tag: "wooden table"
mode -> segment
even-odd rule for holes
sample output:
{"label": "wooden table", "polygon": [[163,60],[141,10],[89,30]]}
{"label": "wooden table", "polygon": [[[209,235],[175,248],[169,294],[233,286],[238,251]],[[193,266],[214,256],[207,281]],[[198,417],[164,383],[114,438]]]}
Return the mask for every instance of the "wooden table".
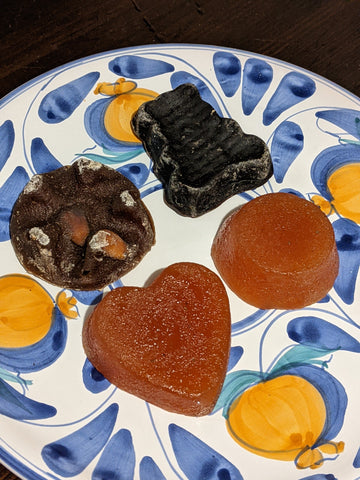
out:
{"label": "wooden table", "polygon": [[[232,47],[274,57],[300,66],[321,75],[360,96],[360,0],[133,0],[103,0],[99,2],[86,2],[82,0],[63,0],[59,2],[44,0],[0,0],[0,98],[25,82],[53,68],[88,55],[129,46],[163,43],[194,43]],[[0,480],[18,480],[18,477],[0,465]]]}

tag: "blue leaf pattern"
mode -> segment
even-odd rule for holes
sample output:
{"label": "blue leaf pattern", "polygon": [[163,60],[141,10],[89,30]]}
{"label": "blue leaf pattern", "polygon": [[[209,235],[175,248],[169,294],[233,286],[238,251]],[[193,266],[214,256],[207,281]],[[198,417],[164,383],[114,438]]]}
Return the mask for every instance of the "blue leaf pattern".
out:
{"label": "blue leaf pattern", "polygon": [[76,109],[82,102],[88,94],[100,76],[99,72],[91,72],[79,78],[57,88],[46,95],[41,102],[38,112],[39,117],[46,123],[53,124],[59,123],[69,118]]}
{"label": "blue leaf pattern", "polygon": [[339,255],[339,272],[334,284],[334,289],[346,304],[352,304],[354,300],[354,295],[356,282],[360,265],[360,228],[354,221],[342,218],[335,221],[333,225],[336,243]]}
{"label": "blue leaf pattern", "polygon": [[283,77],[277,89],[269,101],[263,113],[263,121],[264,125],[269,125],[284,112],[291,107],[305,100],[313,95],[316,89],[315,81],[308,76],[298,72],[290,72]]}
{"label": "blue leaf pattern", "polygon": [[316,474],[304,477],[303,477],[299,480],[337,480],[337,478],[332,474],[324,474],[320,473],[322,474]]}
{"label": "blue leaf pattern", "polygon": [[148,167],[142,163],[137,163],[133,162],[133,163],[125,165],[119,168],[117,170],[130,180],[136,187],[140,189],[145,183],[149,176],[150,172]]}
{"label": "blue leaf pattern", "polygon": [[289,168],[302,150],[304,142],[304,138],[302,130],[300,126],[293,122],[288,121],[284,121],[276,128],[271,145],[271,155],[273,163],[275,180],[281,184]]}
{"label": "blue leaf pattern", "polygon": [[231,53],[227,52],[216,52],[213,57],[213,63],[216,76],[219,83],[224,93],[228,97],[232,97],[237,91],[240,85],[241,77],[241,63],[237,56]]}
{"label": "blue leaf pattern", "polygon": [[28,175],[23,167],[16,167],[12,174],[10,176],[0,188],[0,242],[6,241],[10,239],[9,223],[13,206],[17,198],[29,180],[29,176]]}
{"label": "blue leaf pattern", "polygon": [[113,404],[87,424],[69,435],[44,446],[41,453],[43,459],[47,466],[55,473],[64,477],[71,477],[77,475],[82,472],[93,459],[104,447],[112,433],[118,412],[118,405]]}
{"label": "blue leaf pattern", "polygon": [[169,424],[169,433],[174,453],[181,469],[189,480],[217,480],[221,479],[244,480],[239,471],[235,466],[205,443],[185,429],[175,424]]}
{"label": "blue leaf pattern", "polygon": [[31,145],[31,156],[34,167],[37,174],[46,173],[59,168],[63,166],[50,152],[46,146],[41,138],[33,138]]}
{"label": "blue leaf pattern", "polygon": [[269,63],[260,59],[250,58],[245,63],[243,76],[242,97],[242,107],[245,115],[250,115],[254,110],[270,86],[273,78],[273,70]]}
{"label": "blue leaf pattern", "polygon": [[354,468],[360,468],[360,448],[359,448],[355,457],[353,463]]}
{"label": "blue leaf pattern", "polygon": [[82,374],[83,382],[85,386],[90,392],[95,393],[100,393],[107,389],[111,385],[109,381],[90,363],[88,359],[86,359],[82,370]]}
{"label": "blue leaf pattern", "polygon": [[166,480],[166,479],[157,465],[151,457],[147,456],[146,456],[144,457],[143,457],[140,463],[140,480]]}
{"label": "blue leaf pattern", "polygon": [[351,135],[360,140],[360,111],[351,109],[338,109],[334,110],[328,110],[320,111],[316,112],[316,118],[323,119],[339,127],[347,132]]}
{"label": "blue leaf pattern", "polygon": [[13,148],[15,137],[15,133],[13,124],[10,120],[6,120],[0,127],[0,172],[11,154]]}
{"label": "blue leaf pattern", "polygon": [[115,433],[104,449],[92,475],[92,480],[133,480],[135,467],[135,453],[131,434],[129,430],[125,429],[122,429]]}
{"label": "blue leaf pattern", "polygon": [[239,346],[233,346],[232,348],[231,346],[230,352],[228,366],[227,370],[229,371],[233,369],[239,361],[241,358],[244,352],[244,351],[243,347]]}
{"label": "blue leaf pattern", "polygon": [[291,339],[303,345],[313,346],[321,349],[336,350],[342,350],[351,351],[356,353],[360,353],[360,343],[352,336],[347,333],[339,327],[319,318],[311,316],[303,316],[290,321],[287,327],[287,333]]}
{"label": "blue leaf pattern", "polygon": [[109,69],[117,75],[119,76],[128,77],[132,79],[139,79],[148,78],[174,71],[174,66],[166,62],[159,60],[151,59],[134,55],[123,55],[115,58],[109,62]]}
{"label": "blue leaf pattern", "polygon": [[27,420],[44,419],[52,417],[57,413],[56,409],[52,406],[33,400],[20,393],[0,378],[0,414],[18,420]]}

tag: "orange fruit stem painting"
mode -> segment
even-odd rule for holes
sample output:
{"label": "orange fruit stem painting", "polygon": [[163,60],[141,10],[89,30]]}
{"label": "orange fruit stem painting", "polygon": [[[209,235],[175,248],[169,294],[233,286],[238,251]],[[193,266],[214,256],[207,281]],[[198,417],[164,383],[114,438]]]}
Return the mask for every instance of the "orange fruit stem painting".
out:
{"label": "orange fruit stem painting", "polygon": [[343,441],[334,439],[341,430],[347,406],[347,396],[344,388],[338,380],[327,371],[329,361],[318,360],[341,350],[360,352],[360,343],[340,328],[318,317],[298,317],[288,323],[287,332],[289,337],[299,343],[292,346],[279,355],[268,372],[241,370],[228,373],[215,411],[222,409],[229,434],[241,447],[257,455],[275,460],[293,461],[297,469],[316,469],[322,466],[326,460],[342,453],[345,446]]}

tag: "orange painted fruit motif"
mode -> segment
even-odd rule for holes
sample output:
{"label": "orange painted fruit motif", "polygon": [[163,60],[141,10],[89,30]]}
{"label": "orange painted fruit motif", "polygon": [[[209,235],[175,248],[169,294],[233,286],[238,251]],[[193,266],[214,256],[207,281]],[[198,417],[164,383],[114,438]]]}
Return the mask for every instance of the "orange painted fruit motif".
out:
{"label": "orange painted fruit motif", "polygon": [[312,203],[293,194],[280,192],[263,195],[256,198],[241,207],[227,218],[220,227],[214,239],[211,252],[214,263],[220,275],[226,283],[241,299],[261,309],[290,309],[301,308],[321,300],[332,287],[338,272],[339,262],[334,233],[331,223],[320,209]]}
{"label": "orange painted fruit motif", "polygon": [[318,195],[314,195],[312,199],[322,210],[325,214],[329,214],[335,211],[340,215],[353,221],[359,224],[360,222],[360,164],[356,163],[350,163],[341,166],[328,176],[327,186],[331,200],[329,201]]}
{"label": "orange painted fruit motif", "polygon": [[48,333],[52,323],[52,318],[54,306],[54,302],[48,293],[40,284],[29,277],[24,275],[9,275],[0,278],[0,348],[12,348],[25,347],[34,344],[42,339]]}
{"label": "orange painted fruit motif", "polygon": [[86,320],[83,329],[83,345],[89,360],[95,368],[116,386],[166,410],[193,416],[205,415],[211,412],[219,395],[226,374],[230,345],[230,314],[229,303],[225,288],[217,275],[207,268],[199,264],[183,262],[171,265],[163,270],[148,287],[142,288],[124,286],[108,293]]}
{"label": "orange painted fruit motif", "polygon": [[234,440],[244,448],[263,457],[287,461],[295,461],[297,468],[316,468],[323,464],[323,456],[321,452],[330,454],[339,453],[343,450],[344,446],[343,442],[328,442],[314,448],[323,431],[327,418],[326,405],[320,392],[307,380],[295,375],[283,375],[267,381],[261,382],[249,388],[233,402],[228,412],[227,423],[228,430]]}
{"label": "orange painted fruit motif", "polygon": [[104,116],[104,126],[106,130],[113,138],[122,142],[129,143],[141,144],[140,140],[136,137],[132,130],[131,123],[131,119],[133,115],[144,102],[152,100],[159,95],[154,91],[142,88],[138,88],[135,82],[120,78],[114,83],[110,83],[104,82],[97,85],[94,93],[114,97],[107,107]]}

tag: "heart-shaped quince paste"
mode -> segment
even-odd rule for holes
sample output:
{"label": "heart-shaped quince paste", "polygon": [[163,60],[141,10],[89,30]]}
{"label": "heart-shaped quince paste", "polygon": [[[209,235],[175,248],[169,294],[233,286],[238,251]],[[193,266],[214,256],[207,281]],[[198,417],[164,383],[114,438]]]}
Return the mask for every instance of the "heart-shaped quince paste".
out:
{"label": "heart-shaped quince paste", "polygon": [[109,292],[86,320],[83,329],[83,345],[89,360],[109,381],[118,387],[166,410],[187,415],[198,416],[210,414],[220,393],[226,372],[230,346],[230,333],[231,323],[228,297],[222,282],[216,274],[204,266],[194,263],[183,262],[171,265],[163,270],[148,287],[120,287]]}

